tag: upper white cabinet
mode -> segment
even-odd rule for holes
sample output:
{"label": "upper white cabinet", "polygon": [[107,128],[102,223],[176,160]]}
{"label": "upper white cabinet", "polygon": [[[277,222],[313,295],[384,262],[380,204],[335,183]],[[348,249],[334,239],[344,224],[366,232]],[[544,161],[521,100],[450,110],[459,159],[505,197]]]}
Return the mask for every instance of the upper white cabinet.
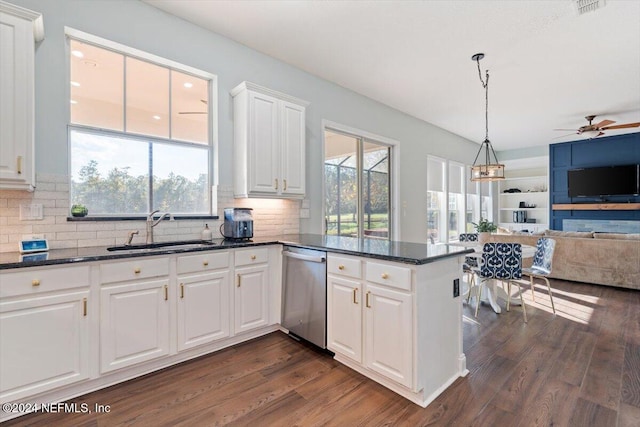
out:
{"label": "upper white cabinet", "polygon": [[305,110],[308,103],[299,99],[248,82],[244,82],[231,91],[234,101],[234,193],[236,197],[257,197],[302,198],[305,192]]}
{"label": "upper white cabinet", "polygon": [[0,1],[0,189],[20,189],[32,191],[35,185],[34,156],[34,66],[35,48],[34,43],[44,38],[43,20],[42,15],[24,8]]}

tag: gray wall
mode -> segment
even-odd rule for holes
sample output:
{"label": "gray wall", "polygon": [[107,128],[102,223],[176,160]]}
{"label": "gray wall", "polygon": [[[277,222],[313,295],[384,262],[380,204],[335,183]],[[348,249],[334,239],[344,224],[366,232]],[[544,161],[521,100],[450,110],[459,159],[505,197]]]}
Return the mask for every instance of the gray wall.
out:
{"label": "gray wall", "polygon": [[65,49],[64,25],[218,75],[219,153],[219,184],[232,185],[232,148],[233,134],[230,90],[242,81],[247,80],[306,100],[311,103],[307,111],[307,197],[311,203],[311,218],[301,220],[301,232],[322,232],[322,120],[326,119],[400,141],[400,167],[396,172],[400,182],[399,200],[403,210],[395,213],[400,219],[401,235],[394,238],[409,241],[425,241],[426,232],[426,155],[431,154],[466,163],[472,162],[478,149],[477,144],[321,79],[211,32],[172,16],[141,2],[130,0],[10,0],[16,4],[43,13],[46,39],[36,48],[36,172],[68,174],[67,151],[68,97],[67,56]]}

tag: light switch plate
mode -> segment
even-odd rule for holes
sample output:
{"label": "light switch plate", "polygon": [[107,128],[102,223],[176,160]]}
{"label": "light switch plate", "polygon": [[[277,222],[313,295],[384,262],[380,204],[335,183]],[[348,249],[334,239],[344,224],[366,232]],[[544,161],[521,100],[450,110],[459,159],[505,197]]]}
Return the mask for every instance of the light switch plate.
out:
{"label": "light switch plate", "polygon": [[310,216],[310,210],[308,209],[300,209],[299,213],[299,217],[302,218],[309,218]]}
{"label": "light switch plate", "polygon": [[43,204],[34,203],[32,204],[20,204],[20,220],[43,220]]}

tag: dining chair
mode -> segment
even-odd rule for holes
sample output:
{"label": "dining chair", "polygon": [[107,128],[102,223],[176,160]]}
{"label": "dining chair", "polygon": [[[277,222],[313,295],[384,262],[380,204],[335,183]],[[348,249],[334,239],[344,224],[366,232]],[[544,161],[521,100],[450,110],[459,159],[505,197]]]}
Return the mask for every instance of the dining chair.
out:
{"label": "dining chair", "polygon": [[522,273],[530,277],[530,284],[533,301],[535,301],[534,290],[534,278],[538,278],[545,281],[548,289],[548,292],[554,314],[556,313],[551,290],[550,283],[547,277],[550,275],[552,268],[552,262],[556,241],[553,239],[543,237],[537,240],[536,250],[531,267],[522,269]]}
{"label": "dining chair", "polygon": [[[472,287],[475,285],[475,273],[473,269],[478,267],[478,262],[476,257],[466,256],[463,265],[463,273],[468,275],[468,279],[469,289],[467,293],[466,301],[469,302]],[[459,242],[478,242],[478,233],[460,233],[459,236]]]}
{"label": "dining chair", "polygon": [[[520,283],[515,281],[522,278],[522,245],[519,243],[484,243],[479,269],[475,269],[481,279],[476,295],[477,300],[476,304],[475,315],[477,318],[481,290],[486,281],[492,279],[507,282],[507,312],[510,308],[511,284],[516,283],[520,288]],[[524,322],[527,323],[526,307],[522,295],[522,290],[520,296],[523,312]]]}

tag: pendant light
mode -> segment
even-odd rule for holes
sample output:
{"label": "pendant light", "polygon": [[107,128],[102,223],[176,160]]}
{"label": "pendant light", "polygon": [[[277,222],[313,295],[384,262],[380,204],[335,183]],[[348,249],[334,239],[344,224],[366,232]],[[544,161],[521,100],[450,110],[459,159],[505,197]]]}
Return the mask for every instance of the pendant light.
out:
{"label": "pendant light", "polygon": [[485,92],[485,138],[477,154],[471,169],[471,181],[495,181],[505,179],[504,172],[505,164],[500,164],[497,159],[495,152],[488,137],[488,95],[489,73],[486,69],[486,82],[482,77],[479,61],[484,58],[484,53],[478,53],[473,55],[471,59],[477,62],[479,77]]}

